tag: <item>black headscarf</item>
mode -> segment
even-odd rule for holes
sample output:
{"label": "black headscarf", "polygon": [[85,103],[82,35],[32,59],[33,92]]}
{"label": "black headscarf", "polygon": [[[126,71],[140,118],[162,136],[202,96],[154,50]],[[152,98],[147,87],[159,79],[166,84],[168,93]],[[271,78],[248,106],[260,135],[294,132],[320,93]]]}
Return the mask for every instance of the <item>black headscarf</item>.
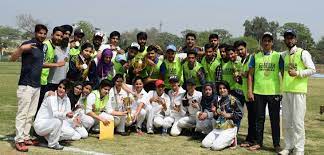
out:
{"label": "black headscarf", "polygon": [[[217,95],[215,94],[214,85],[210,83],[206,83],[203,87],[202,91],[203,93],[202,99],[201,101],[202,111],[206,110],[211,111],[212,104],[215,99],[217,99]],[[207,86],[210,86],[212,89],[212,95],[210,96],[206,96],[205,92],[204,91]]]}
{"label": "black headscarf", "polygon": [[74,86],[72,90],[67,93],[69,94],[67,94],[70,100],[71,105],[71,109],[75,109],[74,108],[78,101],[81,95],[82,94],[78,95],[75,95],[74,92],[74,87],[79,86],[77,85],[81,85],[82,87],[82,83],[80,82],[76,82],[75,81]]}

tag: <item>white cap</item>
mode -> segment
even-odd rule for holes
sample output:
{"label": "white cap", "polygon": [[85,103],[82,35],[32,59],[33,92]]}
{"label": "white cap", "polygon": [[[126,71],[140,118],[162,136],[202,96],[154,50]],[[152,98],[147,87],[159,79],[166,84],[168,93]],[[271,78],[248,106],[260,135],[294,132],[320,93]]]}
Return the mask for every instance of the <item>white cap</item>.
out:
{"label": "white cap", "polygon": [[137,48],[137,50],[140,50],[140,46],[137,42],[133,42],[130,46],[132,48]]}
{"label": "white cap", "polygon": [[98,36],[103,38],[104,37],[104,33],[103,33],[99,31],[97,31],[94,35],[94,36]]}

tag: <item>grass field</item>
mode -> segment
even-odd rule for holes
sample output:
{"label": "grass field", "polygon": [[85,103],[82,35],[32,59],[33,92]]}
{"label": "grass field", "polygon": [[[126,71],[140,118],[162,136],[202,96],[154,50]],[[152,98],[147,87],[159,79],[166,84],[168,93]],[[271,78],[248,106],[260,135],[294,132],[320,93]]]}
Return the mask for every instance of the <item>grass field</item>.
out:
{"label": "grass field", "polygon": [[[158,134],[152,135],[137,136],[134,134],[128,137],[123,137],[116,135],[113,141],[106,140],[104,141],[99,141],[95,135],[91,135],[88,139],[72,142],[68,145],[74,148],[79,148],[83,150],[112,154],[196,154],[262,154],[274,154],[272,146],[270,123],[267,119],[264,140],[264,150],[256,152],[251,152],[239,147],[234,150],[227,149],[220,152],[211,151],[200,147],[201,140],[193,139],[187,136],[171,137],[172,136],[163,137]],[[306,134],[306,154],[324,154],[324,115],[319,115],[319,109],[320,105],[324,105],[324,92],[324,79],[310,79],[309,88],[307,99],[307,111],[305,120]],[[17,82],[19,77],[20,67],[20,63],[9,63],[1,62],[0,67],[0,135],[9,136],[14,136],[15,132],[15,116],[17,108],[16,97]],[[0,154],[19,154],[13,147],[13,141],[7,141],[2,138],[2,141],[0,138]],[[74,152],[62,151],[55,151],[41,147],[30,147],[29,154],[72,154]],[[245,138],[247,131],[247,119],[245,115],[242,121],[242,124],[239,135],[239,140],[243,140]],[[281,144],[284,145],[282,139]]]}

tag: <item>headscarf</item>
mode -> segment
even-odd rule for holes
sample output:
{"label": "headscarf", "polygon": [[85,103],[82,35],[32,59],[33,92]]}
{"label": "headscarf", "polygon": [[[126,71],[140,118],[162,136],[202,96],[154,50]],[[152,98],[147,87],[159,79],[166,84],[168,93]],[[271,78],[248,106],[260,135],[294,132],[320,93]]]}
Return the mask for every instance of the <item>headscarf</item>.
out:
{"label": "headscarf", "polygon": [[[201,101],[202,111],[206,110],[205,109],[209,111],[211,111],[212,104],[215,99],[217,99],[216,95],[215,94],[214,85],[210,83],[206,83],[203,87],[202,91],[203,93],[202,99]],[[207,86],[210,86],[212,89],[212,95],[210,96],[206,96],[205,92],[204,91]]]}
{"label": "headscarf", "polygon": [[100,78],[105,77],[107,76],[110,71],[112,71],[113,67],[113,64],[111,60],[109,63],[105,63],[104,58],[108,56],[112,57],[113,55],[113,53],[111,49],[104,49],[102,53],[102,55],[100,59],[98,59],[97,71],[97,75],[98,74]]}

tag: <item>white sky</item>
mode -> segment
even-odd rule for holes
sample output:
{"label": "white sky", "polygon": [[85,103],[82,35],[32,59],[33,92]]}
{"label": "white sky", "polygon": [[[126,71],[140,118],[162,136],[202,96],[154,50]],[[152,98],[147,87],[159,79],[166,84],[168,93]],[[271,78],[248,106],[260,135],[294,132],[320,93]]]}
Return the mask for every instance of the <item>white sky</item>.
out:
{"label": "white sky", "polygon": [[158,28],[161,20],[163,24],[162,30],[179,35],[182,30],[189,29],[200,31],[209,30],[217,28],[222,28],[226,29],[235,36],[242,36],[244,32],[243,22],[247,19],[251,20],[256,16],[262,16],[268,19],[268,21],[278,21],[281,26],[287,22],[296,22],[305,24],[310,30],[315,41],[318,41],[324,34],[324,19],[322,16],[324,12],[324,1],[318,0],[271,0],[266,1],[262,0],[165,0],[103,0],[33,0],[29,1],[21,0],[1,0],[0,18],[1,20],[0,25],[16,26],[16,16],[25,13],[29,13],[35,18],[49,24],[52,28],[57,25],[68,24],[74,23],[80,20],[90,21],[94,26],[102,29],[108,33],[116,29],[121,32],[137,28],[141,30],[152,27]]}

